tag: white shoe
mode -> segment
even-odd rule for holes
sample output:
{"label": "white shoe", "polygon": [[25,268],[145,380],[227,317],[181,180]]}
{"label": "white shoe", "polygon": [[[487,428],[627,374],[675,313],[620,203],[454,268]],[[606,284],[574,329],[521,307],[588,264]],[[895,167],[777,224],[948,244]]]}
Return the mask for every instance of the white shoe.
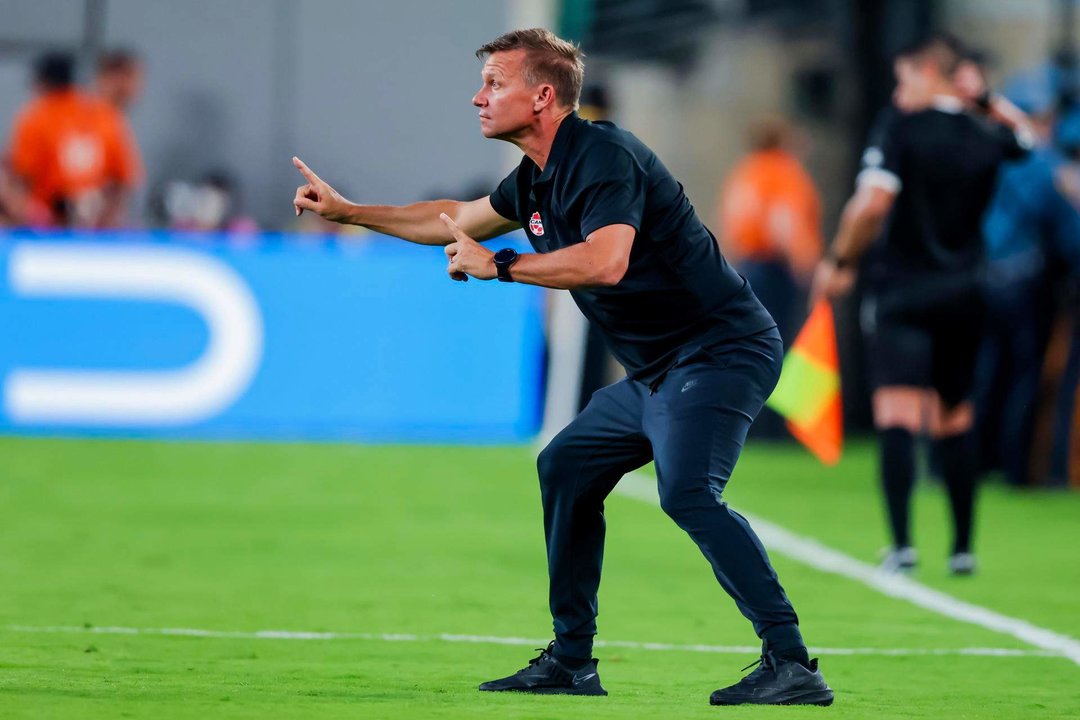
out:
{"label": "white shoe", "polygon": [[918,554],[914,547],[909,546],[887,549],[880,566],[883,571],[893,573],[910,573],[916,566],[918,562]]}
{"label": "white shoe", "polygon": [[956,553],[950,556],[948,563],[949,570],[952,575],[961,576],[965,576],[974,574],[976,567],[976,558],[974,554],[967,552],[963,553]]}

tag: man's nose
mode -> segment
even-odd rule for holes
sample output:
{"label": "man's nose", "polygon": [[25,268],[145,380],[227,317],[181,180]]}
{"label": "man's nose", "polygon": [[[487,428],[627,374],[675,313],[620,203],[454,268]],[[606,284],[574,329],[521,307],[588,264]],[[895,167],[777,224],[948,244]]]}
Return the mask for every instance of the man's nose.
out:
{"label": "man's nose", "polygon": [[472,100],[472,104],[477,107],[482,107],[487,103],[483,96],[483,90],[477,92],[474,96]]}

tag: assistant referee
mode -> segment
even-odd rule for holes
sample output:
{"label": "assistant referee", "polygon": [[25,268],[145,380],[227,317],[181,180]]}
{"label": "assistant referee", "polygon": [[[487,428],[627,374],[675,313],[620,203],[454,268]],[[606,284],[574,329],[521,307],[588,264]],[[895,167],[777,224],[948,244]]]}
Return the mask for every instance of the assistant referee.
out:
{"label": "assistant referee", "polygon": [[971,538],[977,476],[971,397],[977,353],[984,328],[982,222],[1004,161],[1024,156],[1035,140],[1023,114],[1004,99],[986,94],[985,82],[960,43],[949,35],[933,35],[899,51],[894,64],[897,82],[893,106],[881,116],[864,156],[855,194],[846,206],[831,252],[818,268],[812,295],[838,297],[852,285],[854,268],[861,262],[868,277],[862,315],[871,383],[873,416],[880,440],[880,472],[893,543],[882,564],[889,571],[908,571],[918,562],[910,531],[909,506],[915,479],[915,437],[930,436],[949,496],[954,534],[948,565],[952,574],[965,575],[976,570]]}
{"label": "assistant referee", "polygon": [[[607,122],[588,123],[576,114],[584,69],[581,50],[543,29],[510,32],[479,48],[483,85],[474,97],[483,136],[512,142],[525,153],[520,164],[489,197],[470,202],[434,201],[399,207],[357,205],[345,200],[297,159],[293,161],[308,181],[295,194],[296,213],[309,209],[330,220],[364,226],[417,243],[445,246],[450,278],[518,282],[569,290],[585,316],[600,329],[629,377],[595,393],[587,408],[540,453],[538,464],[545,526],[555,640],[520,672],[479,686],[486,691],[605,695],[592,653],[605,531],[604,500],[624,474],[654,460],[662,509],[698,544],[720,582],[764,642],[760,666],[737,684],[712,693],[712,704],[830,704],[834,696],[805,648],[796,616],[761,543],[745,519],[721,499],[751,424],[779,378],[783,349],[775,323],[742,278],[729,266],[676,181],[651,150],[631,134]],[[536,253],[493,252],[477,243],[523,226]]]}

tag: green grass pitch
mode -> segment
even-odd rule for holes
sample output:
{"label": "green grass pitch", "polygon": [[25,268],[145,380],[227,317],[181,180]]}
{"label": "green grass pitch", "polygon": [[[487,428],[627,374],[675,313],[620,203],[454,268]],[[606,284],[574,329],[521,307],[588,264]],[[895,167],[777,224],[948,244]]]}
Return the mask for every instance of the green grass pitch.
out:
{"label": "green grass pitch", "polygon": [[[535,654],[530,646],[448,642],[438,634],[536,638],[549,637],[542,524],[531,447],[368,447],[328,444],[252,444],[0,438],[0,718],[706,718],[1080,718],[1080,666],[1060,656],[822,655],[822,667],[838,698],[831,708],[710,708],[708,693],[737,679],[754,653],[715,653],[623,647],[597,648],[607,698],[529,697],[478,693],[476,683],[516,670]],[[1077,639],[1080,635],[1080,495],[986,488],[978,520],[979,576],[954,580],[945,572],[946,514],[942,491],[923,483],[915,510],[917,544],[924,559],[915,579],[967,601]],[[614,494],[607,504],[608,536],[600,619],[600,640],[721,646],[755,645],[752,631],[717,585],[692,542],[654,505]],[[870,445],[855,445],[837,469],[822,468],[797,448],[750,443],[727,492],[730,504],[866,561],[874,561],[885,537]],[[1036,651],[1015,638],[939,615],[773,553],[774,563],[801,616],[810,646],[888,650],[949,650],[980,647]],[[187,628],[240,633],[267,630],[416,636],[301,640],[93,633],[108,628]],[[74,632],[26,632],[49,627],[84,628]]]}

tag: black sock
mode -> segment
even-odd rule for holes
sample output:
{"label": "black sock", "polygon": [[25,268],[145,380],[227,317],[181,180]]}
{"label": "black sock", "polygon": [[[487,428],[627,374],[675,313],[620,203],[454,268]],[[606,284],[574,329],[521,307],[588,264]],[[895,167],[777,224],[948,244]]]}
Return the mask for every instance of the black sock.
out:
{"label": "black sock", "polygon": [[888,428],[879,432],[880,444],[880,472],[894,545],[898,548],[910,546],[909,521],[909,507],[915,479],[915,450],[914,437],[910,431],[900,428]]}
{"label": "black sock", "polygon": [[591,658],[585,658],[563,655],[559,653],[552,653],[556,660],[567,668],[574,671],[578,670],[582,668],[591,661]]}
{"label": "black sock", "polygon": [[774,653],[775,658],[779,661],[786,662],[791,661],[796,662],[809,670],[810,668],[810,660],[807,648],[804,646],[795,648],[791,648],[780,651]]}
{"label": "black sock", "polygon": [[970,553],[971,543],[973,510],[976,486],[976,460],[972,433],[970,432],[935,440],[944,482],[947,489],[953,518],[954,534],[953,553]]}
{"label": "black sock", "polygon": [[795,661],[809,669],[810,665],[808,653],[798,625],[793,623],[768,627],[762,632],[763,652],[771,652],[776,661]]}

